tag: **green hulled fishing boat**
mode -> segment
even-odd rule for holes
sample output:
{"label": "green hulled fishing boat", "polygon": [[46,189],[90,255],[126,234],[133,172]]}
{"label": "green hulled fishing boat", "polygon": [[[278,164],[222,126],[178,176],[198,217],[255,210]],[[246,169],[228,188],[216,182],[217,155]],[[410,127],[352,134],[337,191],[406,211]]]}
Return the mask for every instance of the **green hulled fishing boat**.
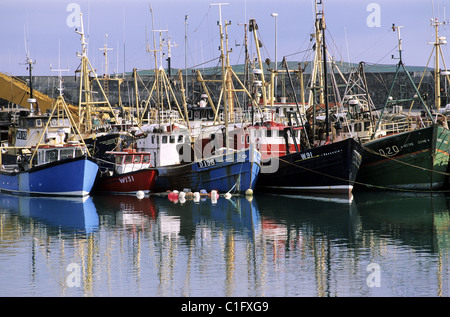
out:
{"label": "green hulled fishing boat", "polygon": [[358,183],[371,187],[382,189],[388,189],[438,190],[444,186],[449,159],[450,141],[450,130],[437,124],[431,126],[384,137],[368,142],[363,145],[363,157],[362,162],[357,179]]}
{"label": "green hulled fishing boat", "polygon": [[[441,72],[436,61],[435,81],[437,85],[435,89],[435,101],[436,115],[431,113],[410,75],[403,64],[401,54],[401,41],[399,27],[393,26],[393,30],[398,32],[399,48],[399,61],[396,74],[384,108],[377,124],[375,131],[379,128],[385,107],[400,105],[399,101],[394,101],[392,96],[394,92],[394,85],[399,73],[403,69],[415,91],[415,96],[410,101],[419,101],[429,118],[419,116],[409,119],[404,123],[396,123],[389,118],[390,133],[383,137],[375,139],[375,132],[371,140],[363,144],[363,150],[362,161],[357,180],[357,184],[372,188],[385,189],[422,190],[440,190],[445,185],[449,160],[450,142],[450,131],[447,125],[447,119],[439,114],[440,105],[439,84],[440,80],[439,76]],[[436,29],[436,38],[435,49],[438,54],[442,38],[437,35],[438,21],[432,24]]]}

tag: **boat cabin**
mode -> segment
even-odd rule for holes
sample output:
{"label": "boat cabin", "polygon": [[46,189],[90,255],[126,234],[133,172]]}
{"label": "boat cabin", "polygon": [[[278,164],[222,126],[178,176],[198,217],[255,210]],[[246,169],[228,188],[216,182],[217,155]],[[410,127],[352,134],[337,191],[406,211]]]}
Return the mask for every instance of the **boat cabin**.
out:
{"label": "boat cabin", "polygon": [[108,152],[106,153],[114,155],[115,165],[115,173],[122,174],[134,171],[152,167],[151,160],[151,154],[147,152],[137,152],[134,150],[126,150],[118,152]]}
{"label": "boat cabin", "polygon": [[63,117],[57,118],[55,117],[50,120],[47,130],[45,131],[45,127],[50,117],[45,115],[40,116],[29,116],[19,117],[16,124],[10,126],[8,134],[8,141],[11,146],[22,147],[26,147],[35,146],[40,140],[42,133],[45,133],[44,138],[45,142],[51,144],[60,144],[65,141],[70,133],[71,126],[68,118]]}
{"label": "boat cabin", "polygon": [[263,124],[259,124],[249,128],[250,140],[252,144],[256,145],[256,147],[261,153],[264,160],[270,157],[278,157],[293,153],[300,149],[301,131],[302,129],[298,127],[291,127],[271,121],[267,121]]}
{"label": "boat cabin", "polygon": [[36,157],[36,166],[50,163],[67,159],[72,158],[78,157],[86,154],[86,148],[77,143],[76,144],[70,143],[69,144],[59,145],[43,145],[38,147]]}
{"label": "boat cabin", "polygon": [[146,132],[144,137],[140,137],[136,135],[138,139],[136,143],[138,151],[146,152],[151,154],[152,166],[157,167],[178,164],[183,161],[183,149],[190,149],[190,137],[187,129],[180,129],[173,125],[150,125],[146,126],[142,126],[141,129]]}

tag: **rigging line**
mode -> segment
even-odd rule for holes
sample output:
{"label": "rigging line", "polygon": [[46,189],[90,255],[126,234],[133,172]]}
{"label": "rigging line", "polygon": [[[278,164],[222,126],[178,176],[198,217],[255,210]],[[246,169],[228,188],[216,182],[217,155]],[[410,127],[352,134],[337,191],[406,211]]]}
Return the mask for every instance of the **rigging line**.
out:
{"label": "rigging line", "polygon": [[307,52],[312,51],[312,48],[310,48],[308,49],[296,52],[286,55],[284,56],[287,57],[303,53]]}
{"label": "rigging line", "polygon": [[220,57],[216,57],[216,58],[210,60],[196,65],[186,68],[189,69],[193,69],[200,66],[207,64],[216,60],[220,59]]}
{"label": "rigging line", "polygon": [[[398,48],[398,45],[397,45],[394,47],[386,54],[380,59],[377,62],[373,63],[366,63],[366,65],[370,65],[368,67],[370,70],[370,67],[377,66],[378,66],[382,59],[383,60],[385,58],[395,50]],[[389,65],[387,66],[385,67],[392,67]]]}
{"label": "rigging line", "polygon": [[[334,48],[336,52],[337,52],[339,56],[341,61],[343,60],[343,57],[341,52],[337,46],[333,36],[329,28],[326,28],[326,32],[328,33],[328,38],[331,38],[332,44],[333,42],[332,48]],[[335,56],[330,54],[332,53],[329,52],[330,56]],[[334,58],[333,59],[334,61]]]}
{"label": "rigging line", "polygon": [[196,33],[199,28],[204,21],[207,17],[209,13],[211,6],[208,6],[208,9],[205,15],[202,20],[201,20],[199,24],[193,32]]}
{"label": "rigging line", "polygon": [[[271,57],[267,49],[266,45],[265,45],[260,32],[258,31],[260,30],[257,30],[258,36],[258,38],[264,49],[265,53],[266,53],[268,58],[271,59]],[[263,63],[265,62],[263,61],[262,61]]]}
{"label": "rigging line", "polygon": [[385,36],[391,32],[392,32],[392,27],[388,28],[386,32],[379,37],[381,38],[379,38],[373,42],[372,41],[372,45],[366,48],[366,50],[365,50],[355,57],[355,59],[357,59],[364,55],[381,41]]}

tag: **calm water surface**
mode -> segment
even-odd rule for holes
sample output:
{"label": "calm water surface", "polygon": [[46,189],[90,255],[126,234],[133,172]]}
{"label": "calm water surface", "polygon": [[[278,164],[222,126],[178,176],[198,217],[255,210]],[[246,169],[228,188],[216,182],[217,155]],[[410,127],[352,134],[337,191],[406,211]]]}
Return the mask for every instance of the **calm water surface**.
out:
{"label": "calm water surface", "polygon": [[58,296],[77,297],[92,296],[213,297],[350,296],[354,297],[403,296],[439,297],[449,295],[450,282],[449,259],[450,239],[449,196],[413,196],[385,193],[356,193],[352,203],[307,197],[256,196],[251,199],[237,197],[227,200],[221,197],[215,204],[210,199],[172,203],[167,197],[150,196],[140,200],[132,196],[95,196],[82,200],[35,198],[0,195],[0,296]]}

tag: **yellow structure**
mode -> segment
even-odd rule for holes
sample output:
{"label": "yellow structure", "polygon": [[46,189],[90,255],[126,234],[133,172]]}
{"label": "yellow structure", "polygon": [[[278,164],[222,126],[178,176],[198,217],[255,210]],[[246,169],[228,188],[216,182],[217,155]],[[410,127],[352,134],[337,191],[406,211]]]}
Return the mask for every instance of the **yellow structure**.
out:
{"label": "yellow structure", "polygon": [[[31,106],[28,102],[28,98],[30,97],[28,84],[22,80],[16,77],[11,76],[0,72],[0,98],[28,109]],[[42,113],[44,113],[48,110],[53,109],[54,104],[56,101],[48,96],[36,90],[33,90],[33,97],[36,101]],[[78,120],[78,107],[69,104],[67,106],[76,122]]]}

